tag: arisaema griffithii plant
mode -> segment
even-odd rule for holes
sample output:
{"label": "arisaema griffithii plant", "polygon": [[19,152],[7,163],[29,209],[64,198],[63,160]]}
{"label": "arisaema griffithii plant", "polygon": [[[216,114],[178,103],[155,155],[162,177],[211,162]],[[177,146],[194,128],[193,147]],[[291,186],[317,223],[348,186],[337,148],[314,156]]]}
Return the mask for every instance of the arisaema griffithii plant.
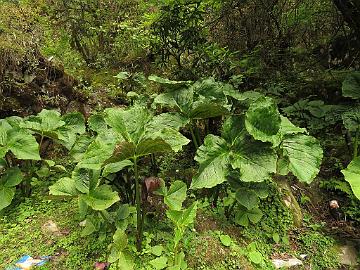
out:
{"label": "arisaema griffithii plant", "polygon": [[[24,180],[23,174],[18,166],[22,160],[30,161],[33,160],[40,160],[39,151],[39,146],[36,140],[29,131],[19,126],[22,119],[18,117],[12,117],[0,120],[0,176],[1,174],[0,183],[0,210],[1,210],[10,205],[15,195],[16,187],[18,185]],[[24,193],[27,193],[26,189]]]}
{"label": "arisaema griffithii plant", "polygon": [[168,206],[168,210],[166,212],[167,217],[171,220],[174,225],[174,239],[173,250],[172,250],[174,254],[173,263],[168,269],[186,269],[187,265],[184,259],[185,255],[184,253],[179,251],[179,244],[184,236],[186,230],[190,225],[194,223],[196,215],[197,207],[197,201],[193,202],[188,208],[183,208],[183,204],[186,198],[187,188],[185,183],[177,180],[173,182],[168,189],[162,182],[161,188],[156,191],[158,195],[162,195],[164,198],[164,203]]}
{"label": "arisaema griffithii plant", "polygon": [[[183,145],[189,144],[189,140],[179,133],[178,129],[184,125],[184,119],[175,114],[171,113],[166,113],[155,116],[147,109],[138,106],[134,106],[128,109],[110,108],[105,110],[103,121],[100,117],[91,118],[90,125],[98,134],[95,140],[87,146],[87,142],[79,143],[86,147],[81,147],[76,144],[73,147],[79,149],[79,153],[76,155],[79,161],[71,178],[60,179],[51,189],[51,193],[55,195],[80,195],[79,199],[94,210],[102,211],[108,208],[114,203],[119,200],[118,196],[114,194],[109,186],[100,183],[109,180],[110,176],[122,170],[126,167],[132,168],[134,175],[134,182],[127,188],[135,190],[135,196],[137,219],[137,249],[141,250],[142,233],[143,235],[144,208],[142,208],[141,191],[142,184],[140,180],[139,169],[139,160],[144,157],[155,153],[181,150]],[[82,177],[77,175],[83,171],[87,173],[92,170],[92,175],[96,175],[96,177]],[[95,198],[99,196],[104,201],[109,202],[109,204],[100,204],[101,207],[98,206],[99,201]],[[83,189],[83,185],[75,184],[85,182],[87,183]],[[62,192],[64,188],[67,192]],[[103,131],[98,128],[102,127]]]}
{"label": "arisaema griffithii plant", "polygon": [[[258,184],[267,180],[271,181],[274,175],[286,175],[290,172],[302,182],[310,183],[318,173],[322,158],[323,152],[318,141],[313,137],[306,134],[306,130],[295,126],[286,118],[280,115],[275,104],[269,98],[261,97],[251,104],[245,112],[228,117],[223,125],[221,136],[209,135],[205,138],[204,144],[197,150],[195,159],[200,165],[198,174],[193,179],[191,189],[211,188],[229,180],[234,173],[238,175],[237,181]],[[261,211],[258,207],[258,199],[267,196],[262,186],[251,190],[239,187],[236,191],[236,202],[244,207],[244,212],[237,214],[238,223],[246,225],[249,221],[256,222],[261,218]],[[236,178],[231,180],[232,187],[236,189]]]}
{"label": "arisaema griffithii plant", "polygon": [[350,111],[343,113],[343,121],[345,128],[349,131],[352,136],[353,152],[353,159],[350,163],[346,169],[342,170],[345,179],[350,185],[355,196],[360,200],[360,158],[358,155],[359,140],[360,132],[360,107],[358,102],[360,98],[360,72],[353,72],[347,76],[343,83],[342,88],[342,92],[344,97],[348,97],[356,100],[356,104]]}
{"label": "arisaema griffithii plant", "polygon": [[40,139],[40,150],[42,145],[45,138],[49,138],[63,145],[70,150],[74,144],[76,140],[77,136],[85,133],[85,122],[84,117],[81,113],[75,112],[66,114],[62,116],[58,111],[54,110],[49,110],[43,109],[38,115],[34,116],[30,116],[24,119],[20,126],[29,130],[39,135]]}
{"label": "arisaema griffithii plant", "polygon": [[[44,160],[44,165],[39,170],[36,166],[42,164],[33,162],[41,160],[39,150],[45,136],[51,138],[70,148],[75,140],[77,135],[85,132],[84,117],[79,113],[71,113],[61,117],[60,113],[54,110],[43,110],[36,116],[32,116],[24,118],[18,117],[10,117],[0,120],[0,170],[2,176],[0,182],[1,197],[0,209],[4,208],[10,204],[15,194],[16,186],[21,183],[24,195],[29,196],[31,191],[30,182],[32,178],[36,175],[40,177],[44,176],[48,167],[53,168],[61,166],[55,166],[55,163],[49,160]],[[26,170],[26,174],[21,172],[20,167]],[[36,141],[37,137],[40,144]]]}
{"label": "arisaema griffithii plant", "polygon": [[[196,150],[201,143],[201,140],[198,129],[197,121],[224,115],[229,114],[231,110],[231,105],[228,98],[230,96],[235,96],[233,88],[230,85],[215,81],[213,78],[210,78],[193,83],[189,86],[188,82],[180,84],[182,82],[165,81],[157,79],[156,82],[171,85],[166,92],[158,95],[154,100],[153,106],[159,105],[166,108],[172,109],[183,120],[185,124],[190,130],[193,142]],[[207,127],[208,123],[206,120],[205,124]],[[175,84],[170,84],[172,82]]]}

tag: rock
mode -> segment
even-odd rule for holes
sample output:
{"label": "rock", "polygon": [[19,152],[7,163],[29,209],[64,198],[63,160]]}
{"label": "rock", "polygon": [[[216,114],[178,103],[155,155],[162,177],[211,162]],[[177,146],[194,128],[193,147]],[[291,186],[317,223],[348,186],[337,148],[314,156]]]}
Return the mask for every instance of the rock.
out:
{"label": "rock", "polygon": [[86,220],[84,220],[80,222],[79,225],[81,227],[85,227],[86,225]]}
{"label": "rock", "polygon": [[43,233],[52,234],[52,235],[61,236],[62,234],[59,229],[56,223],[51,220],[49,220],[43,225],[41,229],[42,229]]}
{"label": "rock", "polygon": [[340,254],[339,252],[340,263],[344,265],[354,266],[358,265],[357,260],[358,256],[357,251],[355,246],[351,245],[343,245],[345,246],[340,246]]}
{"label": "rock", "polygon": [[291,258],[286,260],[278,259],[273,259],[272,262],[274,265],[276,269],[283,268],[281,267],[289,268],[294,266],[298,266],[303,264],[302,261],[296,258]]}

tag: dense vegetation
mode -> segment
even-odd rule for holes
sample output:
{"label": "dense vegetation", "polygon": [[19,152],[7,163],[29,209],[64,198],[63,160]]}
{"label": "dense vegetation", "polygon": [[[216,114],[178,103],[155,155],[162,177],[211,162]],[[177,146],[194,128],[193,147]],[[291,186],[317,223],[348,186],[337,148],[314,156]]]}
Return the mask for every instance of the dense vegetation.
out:
{"label": "dense vegetation", "polygon": [[360,158],[359,151],[360,129],[360,4],[354,0],[268,0],[193,0],[144,1],[140,0],[33,0],[0,0],[0,234],[0,268],[8,267],[26,254],[36,257],[43,255],[52,256],[50,261],[39,269],[164,269],[174,270],[195,269],[275,269],[278,262],[298,261],[297,269],[355,269],[359,254],[342,254],[343,250],[360,248]]}

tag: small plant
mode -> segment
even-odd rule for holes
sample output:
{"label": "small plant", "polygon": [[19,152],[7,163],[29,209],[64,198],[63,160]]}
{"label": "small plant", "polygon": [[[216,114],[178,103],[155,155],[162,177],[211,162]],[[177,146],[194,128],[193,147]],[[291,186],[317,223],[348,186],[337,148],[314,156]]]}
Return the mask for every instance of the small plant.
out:
{"label": "small plant", "polygon": [[[0,176],[1,174],[0,183],[0,210],[1,210],[10,205],[15,195],[16,187],[18,185],[24,180],[24,176],[19,167],[21,161],[25,161],[40,160],[39,150],[39,146],[36,140],[29,131],[19,126],[19,122],[23,119],[15,117],[11,117],[9,118],[0,120]],[[24,195],[29,195],[30,185],[30,177],[27,177],[28,182],[24,184]]]}
{"label": "small plant", "polygon": [[174,256],[173,265],[169,268],[174,270],[178,269],[182,270],[187,268],[184,258],[185,257],[184,253],[179,251],[179,244],[181,240],[184,236],[186,230],[190,225],[194,223],[196,215],[197,207],[197,202],[192,203],[188,208],[183,208],[182,205],[186,198],[186,194],[187,190],[186,184],[180,181],[176,181],[171,184],[169,190],[163,183],[161,189],[156,192],[164,197],[164,202],[169,208],[166,212],[167,217],[171,220],[174,225],[174,236],[173,243],[174,241],[173,250]]}
{"label": "small plant", "polygon": [[338,253],[335,246],[335,241],[331,238],[325,236],[318,232],[307,232],[297,237],[301,244],[301,251],[307,254],[311,254],[311,263],[312,269],[316,270],[336,268],[339,267],[339,262]]}
{"label": "small plant", "polygon": [[54,140],[65,146],[69,151],[74,144],[76,140],[77,136],[85,133],[85,129],[84,116],[80,113],[70,113],[63,116],[56,110],[48,110],[44,109],[36,116],[32,116],[25,118],[23,122],[20,123],[20,126],[29,130],[40,136],[40,149],[42,149],[42,145],[45,138],[49,138]]}

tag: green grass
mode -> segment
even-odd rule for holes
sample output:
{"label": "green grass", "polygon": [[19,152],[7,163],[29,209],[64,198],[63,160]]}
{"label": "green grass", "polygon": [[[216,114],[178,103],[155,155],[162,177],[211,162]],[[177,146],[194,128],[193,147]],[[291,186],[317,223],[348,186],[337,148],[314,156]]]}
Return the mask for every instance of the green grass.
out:
{"label": "green grass", "polygon": [[[51,262],[38,269],[93,269],[94,262],[98,260],[104,260],[108,242],[107,241],[101,242],[94,236],[84,238],[80,237],[82,228],[78,225],[80,221],[77,217],[77,205],[76,201],[39,201],[35,199],[28,199],[13,209],[0,219],[0,257],[0,270],[14,262],[24,255],[37,256],[54,256]],[[55,235],[45,231],[41,227],[50,220],[55,222],[59,229],[60,233]]]}
{"label": "green grass", "polygon": [[[82,227],[78,225],[82,221],[78,216],[78,208],[76,199],[66,201],[58,200],[50,201],[44,200],[38,195],[28,199],[18,205],[8,208],[0,219],[0,270],[13,263],[26,254],[34,257],[43,255],[54,256],[52,260],[44,266],[36,268],[40,270],[50,269],[54,270],[91,269],[96,261],[106,261],[107,250],[112,237],[111,233],[107,233],[103,241],[99,240],[99,235],[95,234],[85,237],[81,237]],[[270,258],[273,253],[279,253],[283,252],[294,255],[309,254],[308,262],[316,269],[326,269],[338,266],[336,255],[334,251],[335,241],[321,233],[310,230],[301,234],[293,244],[297,247],[297,252],[290,249],[291,245],[277,244],[267,234],[262,223],[245,229],[235,226],[228,221],[221,219],[218,214],[207,211],[199,211],[194,230],[188,230],[181,245],[185,252],[189,270],[202,269],[206,270],[231,269],[272,269]],[[155,219],[150,219],[147,224],[144,242],[144,250],[150,250],[152,246],[161,245],[167,250],[172,244],[172,227],[166,221],[160,222]],[[148,263],[156,257],[144,251],[142,255],[138,257],[133,253],[136,265],[135,269],[152,269]],[[58,226],[60,232],[56,235],[44,231],[43,225],[50,220]],[[251,263],[251,251],[259,252],[263,257],[263,264]],[[230,235],[232,245],[226,247],[220,240],[219,235]],[[135,239],[130,232],[128,241],[134,245]],[[165,251],[164,255],[171,259],[172,254]],[[278,228],[279,224],[270,223],[269,226]],[[267,223],[275,217],[262,220]],[[110,269],[117,269],[114,265]]]}

